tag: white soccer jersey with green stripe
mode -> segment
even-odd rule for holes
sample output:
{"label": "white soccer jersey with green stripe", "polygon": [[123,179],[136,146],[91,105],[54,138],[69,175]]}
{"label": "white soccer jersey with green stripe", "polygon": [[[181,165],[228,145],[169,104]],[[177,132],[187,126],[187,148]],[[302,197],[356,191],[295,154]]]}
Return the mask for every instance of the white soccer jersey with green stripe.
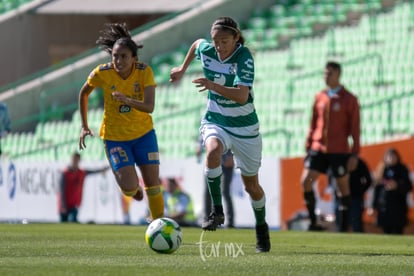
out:
{"label": "white soccer jersey with green stripe", "polygon": [[242,138],[251,138],[259,135],[259,123],[254,104],[253,84],[254,76],[254,64],[252,56],[250,52],[245,46],[239,45],[232,55],[225,60],[221,61],[213,45],[204,39],[196,50],[196,55],[201,61],[205,77],[210,80],[222,85],[230,87],[234,87],[238,85],[242,85],[250,87],[250,92],[248,100],[245,104],[240,104],[224,97],[214,91],[209,90],[208,95],[207,111],[201,123],[212,123],[218,125],[232,135]]}

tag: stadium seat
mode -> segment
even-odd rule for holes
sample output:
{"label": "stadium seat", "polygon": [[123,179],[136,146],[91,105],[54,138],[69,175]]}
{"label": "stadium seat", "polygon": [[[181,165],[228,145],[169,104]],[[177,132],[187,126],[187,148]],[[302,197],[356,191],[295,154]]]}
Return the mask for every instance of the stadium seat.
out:
{"label": "stadium seat", "polygon": [[[277,1],[268,9],[252,9],[251,18],[241,23],[247,46],[252,49],[255,61],[255,104],[260,119],[263,136],[263,156],[295,156],[304,154],[303,144],[309,122],[311,107],[315,93],[324,87],[322,69],[327,59],[335,59],[343,64],[342,82],[358,96],[362,117],[362,140],[364,144],[380,142],[393,132],[414,133],[414,84],[412,79],[414,51],[406,51],[414,48],[414,39],[409,30],[413,23],[410,3],[401,2],[385,12],[381,12],[382,2],[378,0],[363,1],[359,0],[324,0],[314,1],[310,0],[294,1]],[[181,82],[173,85],[168,83],[170,68],[181,63],[189,45],[184,45],[176,50],[153,57],[151,63],[158,84],[156,104],[153,116],[162,158],[182,158],[193,155],[198,134],[199,121],[205,109],[206,93],[198,93],[191,80],[202,75],[199,61],[194,61],[188,69],[188,73]],[[76,150],[80,121],[79,111],[72,114],[71,122],[60,122],[50,121],[38,125],[34,135],[13,134],[3,140],[5,151],[20,152],[33,149],[22,146],[28,141],[37,145],[34,149],[64,141],[68,142],[58,159],[66,160],[72,150]],[[83,153],[86,160],[105,159],[101,140],[96,137],[88,140],[88,149]],[[94,132],[98,134],[102,116],[102,109],[91,108],[88,117]],[[351,12],[367,12],[373,9],[379,13],[365,13],[356,24],[334,25],[345,20]],[[52,149],[36,152],[31,157],[53,160],[56,151]],[[332,27],[328,32],[313,34],[313,28],[318,22]],[[378,67],[378,60],[363,58],[371,55],[381,55],[383,67]],[[392,102],[391,126],[388,125],[388,100]],[[387,86],[377,86],[381,69]],[[7,5],[12,5],[11,0],[0,2],[0,10]],[[289,139],[283,134],[273,132],[283,130],[292,134]]]}

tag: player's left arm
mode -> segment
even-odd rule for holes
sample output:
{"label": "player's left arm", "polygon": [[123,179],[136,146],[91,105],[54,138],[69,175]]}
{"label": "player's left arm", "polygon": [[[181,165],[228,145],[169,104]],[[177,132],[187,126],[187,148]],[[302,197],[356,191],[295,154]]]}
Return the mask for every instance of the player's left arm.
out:
{"label": "player's left arm", "polygon": [[153,112],[155,103],[155,87],[156,86],[152,85],[150,86],[146,86],[144,89],[144,101],[139,101],[135,99],[130,98],[126,96],[122,93],[118,91],[113,92],[112,95],[115,100],[119,101],[128,105],[142,112],[151,113]]}

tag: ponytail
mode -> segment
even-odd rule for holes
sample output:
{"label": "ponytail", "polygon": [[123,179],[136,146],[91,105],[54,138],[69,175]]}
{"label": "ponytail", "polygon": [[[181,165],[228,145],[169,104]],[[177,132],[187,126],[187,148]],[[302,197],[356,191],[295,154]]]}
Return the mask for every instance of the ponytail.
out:
{"label": "ponytail", "polygon": [[112,54],[112,50],[115,45],[119,45],[124,46],[130,49],[134,57],[138,56],[137,55],[138,49],[144,48],[142,44],[137,44],[132,40],[130,32],[127,28],[126,23],[110,23],[105,25],[106,28],[100,31],[100,35],[96,42],[96,43],[101,49],[110,54]]}

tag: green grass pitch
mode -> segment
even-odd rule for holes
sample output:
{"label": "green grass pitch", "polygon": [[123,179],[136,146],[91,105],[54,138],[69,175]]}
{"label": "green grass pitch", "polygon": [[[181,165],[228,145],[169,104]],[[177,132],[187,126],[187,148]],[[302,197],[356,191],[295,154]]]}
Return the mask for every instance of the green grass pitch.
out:
{"label": "green grass pitch", "polygon": [[183,244],[174,254],[166,255],[154,253],[146,245],[144,239],[145,227],[140,226],[59,224],[0,224],[0,275],[253,275],[257,276],[268,275],[414,275],[414,238],[410,236],[394,236],[359,234],[318,233],[302,232],[278,231],[271,232],[272,249],[270,253],[255,254],[255,236],[253,229],[220,229],[215,232],[206,232],[201,236],[202,230],[195,228],[183,228]]}

